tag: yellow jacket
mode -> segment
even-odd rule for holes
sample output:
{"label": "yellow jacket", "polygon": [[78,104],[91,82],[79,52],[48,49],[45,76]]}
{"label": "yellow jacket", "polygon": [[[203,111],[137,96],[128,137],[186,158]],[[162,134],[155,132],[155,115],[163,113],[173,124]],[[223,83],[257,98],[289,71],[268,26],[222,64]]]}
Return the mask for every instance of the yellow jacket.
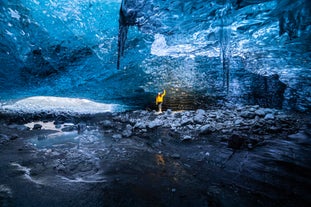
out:
{"label": "yellow jacket", "polygon": [[163,99],[166,94],[166,90],[164,90],[162,94],[161,92],[161,94],[156,96],[156,104],[162,103],[163,101]]}

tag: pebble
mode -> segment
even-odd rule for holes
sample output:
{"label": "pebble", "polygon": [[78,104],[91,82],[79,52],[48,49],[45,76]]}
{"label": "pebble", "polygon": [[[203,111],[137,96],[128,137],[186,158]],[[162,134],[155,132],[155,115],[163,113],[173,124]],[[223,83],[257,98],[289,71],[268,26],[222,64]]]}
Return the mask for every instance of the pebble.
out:
{"label": "pebble", "polygon": [[170,156],[175,159],[180,159],[180,154],[175,153]]}
{"label": "pebble", "polygon": [[42,125],[40,124],[36,124],[33,126],[33,130],[40,130],[42,127]]}
{"label": "pebble", "polygon": [[269,113],[270,114],[266,114],[264,118],[266,120],[274,120],[275,118],[273,114]]}
{"label": "pebble", "polygon": [[112,138],[117,139],[122,139],[122,135],[120,134],[114,134],[112,137]]}

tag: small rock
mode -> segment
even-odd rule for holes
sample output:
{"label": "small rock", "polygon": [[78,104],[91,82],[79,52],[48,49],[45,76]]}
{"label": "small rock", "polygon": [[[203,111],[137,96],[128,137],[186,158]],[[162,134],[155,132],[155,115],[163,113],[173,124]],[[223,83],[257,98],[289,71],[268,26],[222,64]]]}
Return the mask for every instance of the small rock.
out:
{"label": "small rock", "polygon": [[63,127],[62,126],[58,124],[59,125],[55,125],[55,128],[59,129],[59,128]]}
{"label": "small rock", "polygon": [[148,127],[151,129],[152,129],[159,126],[163,125],[163,123],[160,119],[156,119],[148,123]]}
{"label": "small rock", "polygon": [[103,127],[102,128],[106,129],[111,128],[113,128],[113,123],[109,120],[103,120],[105,121],[101,121],[99,124]]}
{"label": "small rock", "polygon": [[70,126],[66,126],[61,130],[64,132],[68,132],[76,130],[78,128],[74,125],[68,125]]}
{"label": "small rock", "polygon": [[272,126],[267,130],[271,133],[277,133],[282,131],[282,129],[278,127],[274,126]]}
{"label": "small rock", "polygon": [[255,112],[257,108],[253,106],[254,107],[250,107],[248,110],[251,112]]}
{"label": "small rock", "polygon": [[267,120],[274,120],[275,118],[273,114],[269,113],[265,115],[264,119]]}
{"label": "small rock", "polygon": [[173,113],[171,109],[167,109],[165,113],[168,115],[172,115],[172,113]]}
{"label": "small rock", "polygon": [[253,112],[248,111],[245,111],[241,112],[240,116],[243,118],[248,119],[253,119],[255,117],[255,113]]}
{"label": "small rock", "polygon": [[84,123],[79,123],[77,126],[78,133],[81,133],[87,129],[87,125]]}
{"label": "small rock", "polygon": [[54,125],[60,125],[66,123],[62,120],[55,120],[54,123]]}
{"label": "small rock", "polygon": [[255,111],[256,112],[254,113],[260,117],[264,117],[266,114],[265,110],[261,109],[259,109]]}
{"label": "small rock", "polygon": [[175,159],[180,159],[180,155],[176,153],[175,153],[170,156]]}
{"label": "small rock", "polygon": [[132,129],[133,129],[131,125],[129,123],[126,127],[126,129],[122,132],[122,136],[126,137],[130,137],[132,134]]}
{"label": "small rock", "polygon": [[243,122],[243,120],[242,119],[238,119],[234,121],[234,125],[237,125],[238,126],[242,124]]}
{"label": "small rock", "polygon": [[120,134],[114,134],[112,137],[112,138],[117,139],[122,139],[122,135]]}
{"label": "small rock", "polygon": [[247,146],[248,149],[253,149],[253,146],[250,142]]}
{"label": "small rock", "polygon": [[40,130],[42,127],[42,125],[40,124],[36,124],[33,126],[33,130]]}
{"label": "small rock", "polygon": [[10,137],[10,140],[15,140],[19,138],[20,137],[16,134],[12,134]]}
{"label": "small rock", "polygon": [[[215,129],[218,131],[222,130],[224,126],[222,125],[224,124],[218,123],[215,125]],[[228,127],[230,126],[226,126],[224,127]]]}
{"label": "small rock", "polygon": [[274,112],[273,111],[273,110],[269,108],[266,108],[264,109],[266,114]]}
{"label": "small rock", "polygon": [[143,121],[139,121],[135,123],[137,124],[134,125],[134,128],[142,129],[146,129],[146,123]]}
{"label": "small rock", "polygon": [[200,124],[204,122],[205,118],[205,111],[201,109],[198,109],[196,112],[196,114],[193,119],[195,123],[200,123]]}
{"label": "small rock", "polygon": [[209,114],[208,116],[213,119],[217,117],[217,115],[215,114]]}
{"label": "small rock", "polygon": [[192,139],[192,137],[188,135],[186,135],[182,137],[181,141],[191,141]]}
{"label": "small rock", "polygon": [[192,119],[187,117],[188,116],[183,116],[181,119],[180,123],[182,126],[187,125],[193,123],[193,120]]}
{"label": "small rock", "polygon": [[5,134],[0,134],[0,144],[2,144],[8,141],[9,140],[8,136],[4,135]]}

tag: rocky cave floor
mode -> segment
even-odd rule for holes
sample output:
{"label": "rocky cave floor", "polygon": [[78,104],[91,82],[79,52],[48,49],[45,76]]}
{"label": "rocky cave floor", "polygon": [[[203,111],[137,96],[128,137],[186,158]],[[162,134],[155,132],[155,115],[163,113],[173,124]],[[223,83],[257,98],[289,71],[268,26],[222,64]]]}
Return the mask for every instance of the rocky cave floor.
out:
{"label": "rocky cave floor", "polygon": [[174,111],[168,110],[161,114],[151,111],[133,111],[118,113],[107,113],[92,115],[83,115],[68,113],[22,113],[2,111],[0,117],[0,206],[85,206],[210,206],[311,206],[311,124],[310,115],[284,112],[284,111],[256,106],[237,107],[189,111]]}

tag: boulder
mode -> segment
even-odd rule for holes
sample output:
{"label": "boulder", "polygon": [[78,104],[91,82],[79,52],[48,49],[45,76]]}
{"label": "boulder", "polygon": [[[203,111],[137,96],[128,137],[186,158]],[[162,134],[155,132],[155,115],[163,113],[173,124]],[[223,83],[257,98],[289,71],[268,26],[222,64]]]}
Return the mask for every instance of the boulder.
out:
{"label": "boulder", "polygon": [[199,132],[201,135],[205,134],[209,134],[215,131],[215,128],[209,124],[208,124],[201,126],[199,130]]}

